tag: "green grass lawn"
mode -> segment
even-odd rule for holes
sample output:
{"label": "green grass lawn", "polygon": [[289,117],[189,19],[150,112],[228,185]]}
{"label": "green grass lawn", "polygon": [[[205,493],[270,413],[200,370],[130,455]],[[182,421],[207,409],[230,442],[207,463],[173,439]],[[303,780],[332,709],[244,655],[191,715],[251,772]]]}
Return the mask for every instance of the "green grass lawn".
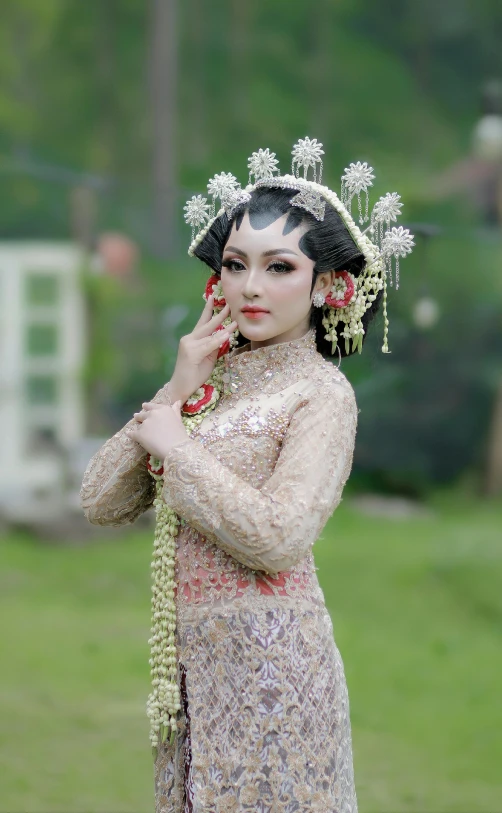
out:
{"label": "green grass lawn", "polygon": [[[344,499],[315,548],[318,575],[334,622],[335,638],[344,660],[351,703],[355,766],[360,812],[461,813],[496,813],[502,810],[502,707],[500,693],[502,666],[502,505],[475,503],[446,496],[433,499],[436,517],[399,520],[363,517]],[[148,664],[150,535],[143,532],[112,541],[72,548],[46,547],[19,533],[3,539],[0,549],[2,658],[0,684],[0,811],[12,813],[150,813],[153,809],[153,773],[145,707],[149,686]]]}

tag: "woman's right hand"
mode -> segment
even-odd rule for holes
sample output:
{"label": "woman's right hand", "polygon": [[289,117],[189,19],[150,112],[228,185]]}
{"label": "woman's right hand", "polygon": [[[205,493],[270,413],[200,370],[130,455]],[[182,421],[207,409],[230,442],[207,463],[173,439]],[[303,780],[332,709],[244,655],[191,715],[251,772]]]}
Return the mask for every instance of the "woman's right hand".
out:
{"label": "woman's right hand", "polygon": [[230,309],[227,303],[218,314],[212,316],[214,296],[210,294],[199,320],[191,333],[184,336],[180,339],[177,359],[174,372],[169,384],[170,397],[172,401],[179,400],[183,403],[209,378],[215,366],[219,349],[222,344],[228,340],[237,327],[237,322],[233,321],[223,329],[217,330],[218,326],[230,315]]}

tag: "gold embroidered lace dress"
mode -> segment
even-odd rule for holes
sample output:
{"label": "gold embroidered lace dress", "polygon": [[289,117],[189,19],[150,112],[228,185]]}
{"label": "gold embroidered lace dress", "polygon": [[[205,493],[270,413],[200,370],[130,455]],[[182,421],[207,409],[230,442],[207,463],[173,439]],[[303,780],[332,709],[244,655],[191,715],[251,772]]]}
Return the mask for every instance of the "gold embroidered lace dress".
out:
{"label": "gold embroidered lace dress", "polygon": [[[317,576],[312,548],[338,503],[351,469],[357,424],[357,408],[353,390],[345,375],[316,351],[314,329],[299,339],[251,350],[249,344],[226,355],[225,393],[191,437],[172,448],[164,462],[163,498],[183,519],[177,539],[176,596],[178,618],[177,641],[179,659],[185,670],[190,729],[190,799],[186,800],[187,719],[181,710],[181,730],[174,743],[161,746],[155,765],[156,813],[323,813],[357,813],[353,771],[349,702],[343,665]],[[105,525],[130,524],[154,502],[154,484],[146,468],[146,451],[125,433],[125,426],[94,455],[86,470],[81,491],[82,505],[89,522]],[[166,402],[166,385],[152,400]]]}

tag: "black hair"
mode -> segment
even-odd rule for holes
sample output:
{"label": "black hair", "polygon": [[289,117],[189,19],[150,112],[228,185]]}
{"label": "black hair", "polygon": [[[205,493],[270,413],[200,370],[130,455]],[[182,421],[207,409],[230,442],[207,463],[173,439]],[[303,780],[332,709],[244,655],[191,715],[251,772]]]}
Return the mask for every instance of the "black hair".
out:
{"label": "black hair", "polygon": [[[264,229],[287,213],[283,234],[287,234],[302,224],[308,227],[299,240],[299,247],[304,254],[315,262],[311,290],[312,294],[317,276],[320,272],[346,270],[358,277],[365,267],[365,258],[356,244],[338,212],[327,201],[323,220],[319,221],[309,212],[290,203],[294,190],[278,187],[259,187],[251,193],[250,200],[236,209],[230,219],[225,212],[218,217],[202,240],[194,250],[194,254],[220,276],[224,248],[229,238],[233,223],[239,229],[246,211],[248,211],[251,226],[256,230]],[[316,329],[316,347],[324,357],[332,359],[331,342],[325,339],[326,331],[322,324],[323,308],[311,307],[310,326]],[[378,310],[384,291],[380,291],[361,319],[364,328],[363,345],[367,334],[367,327]],[[344,324],[340,323],[337,327],[339,349],[342,357],[353,354],[345,352],[345,342],[338,332],[343,330]],[[248,340],[239,336],[239,346]]]}

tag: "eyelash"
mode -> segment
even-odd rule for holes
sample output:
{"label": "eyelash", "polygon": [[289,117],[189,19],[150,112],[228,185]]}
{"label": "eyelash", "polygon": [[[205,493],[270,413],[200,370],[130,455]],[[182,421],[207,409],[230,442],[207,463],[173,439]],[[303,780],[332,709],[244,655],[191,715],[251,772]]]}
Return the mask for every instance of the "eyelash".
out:
{"label": "eyelash", "polygon": [[[293,270],[294,266],[289,263],[285,261],[277,261],[270,264],[267,269],[280,267],[282,270],[276,272],[278,273],[287,273]],[[246,266],[238,260],[233,259],[230,259],[223,261],[222,266],[235,273],[237,269],[230,267],[238,264],[242,270]]]}

